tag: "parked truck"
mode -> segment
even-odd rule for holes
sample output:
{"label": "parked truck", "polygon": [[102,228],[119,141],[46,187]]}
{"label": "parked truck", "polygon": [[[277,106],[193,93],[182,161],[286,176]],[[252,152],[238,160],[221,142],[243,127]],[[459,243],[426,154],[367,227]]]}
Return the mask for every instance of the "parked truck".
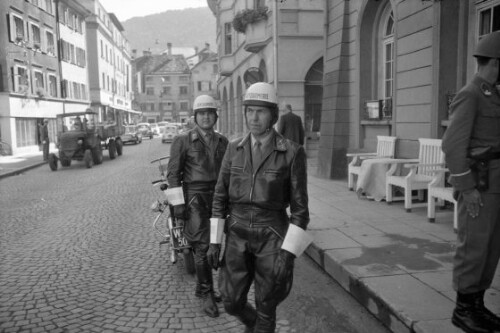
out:
{"label": "parked truck", "polygon": [[121,138],[125,131],[125,127],[123,124],[123,113],[120,111],[108,111],[107,116],[105,120],[100,120],[98,113],[90,109],[83,112],[59,114],[56,118],[58,155],[53,153],[49,155],[49,166],[52,171],[58,170],[58,160],[63,167],[70,167],[72,160],[84,161],[87,168],[91,168],[95,164],[101,164],[103,160],[103,150],[108,150],[110,159],[114,159],[123,153],[123,144]]}

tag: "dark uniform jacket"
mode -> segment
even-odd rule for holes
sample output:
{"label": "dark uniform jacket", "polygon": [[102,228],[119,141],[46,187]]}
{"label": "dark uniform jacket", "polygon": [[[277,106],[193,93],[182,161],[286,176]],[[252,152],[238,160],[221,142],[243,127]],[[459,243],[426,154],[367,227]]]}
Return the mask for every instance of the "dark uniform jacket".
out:
{"label": "dark uniform jacket", "polygon": [[289,112],[283,115],[282,115],[280,120],[278,124],[278,133],[282,134],[286,138],[291,140],[301,145],[305,144],[304,143],[304,130],[300,116],[297,115],[291,112]]}
{"label": "dark uniform jacket", "polygon": [[228,144],[227,138],[214,131],[214,138],[216,147],[214,152],[214,156],[211,156],[211,152],[207,145],[200,136],[201,134],[197,127],[193,129],[176,136],[171,146],[167,178],[170,188],[182,186],[186,189],[199,189],[212,190],[216,183],[224,154]]}
{"label": "dark uniform jacket", "polygon": [[[468,151],[473,148],[492,146],[492,152],[500,151],[500,95],[495,87],[477,75],[469,83],[458,92],[451,105],[451,111],[450,124],[443,135],[442,147],[451,176],[450,180],[455,189],[461,191],[475,188],[477,184],[475,179],[476,175],[470,169],[471,161],[468,157]],[[500,193],[500,160],[496,159],[489,162],[489,193]]]}
{"label": "dark uniform jacket", "polygon": [[267,223],[273,223],[276,216],[281,216],[289,205],[291,214],[290,222],[306,230],[309,219],[307,184],[306,157],[303,147],[284,138],[273,129],[273,134],[267,150],[263,152],[263,158],[261,164],[256,167],[252,167],[250,134],[242,138],[236,139],[230,143],[226,152],[215,191],[212,209],[212,217],[225,218],[231,213],[252,210],[252,213],[248,213],[242,216],[250,217],[250,222]]}

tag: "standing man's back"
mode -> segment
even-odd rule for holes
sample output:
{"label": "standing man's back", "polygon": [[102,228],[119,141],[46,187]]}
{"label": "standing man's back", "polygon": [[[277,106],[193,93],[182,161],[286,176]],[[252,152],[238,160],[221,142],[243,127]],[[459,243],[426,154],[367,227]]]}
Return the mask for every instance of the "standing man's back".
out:
{"label": "standing man's back", "polygon": [[292,112],[292,108],[290,104],[285,104],[285,111],[286,113],[282,115],[278,125],[278,132],[288,139],[302,145],[304,144],[304,130],[300,116],[297,115]]}

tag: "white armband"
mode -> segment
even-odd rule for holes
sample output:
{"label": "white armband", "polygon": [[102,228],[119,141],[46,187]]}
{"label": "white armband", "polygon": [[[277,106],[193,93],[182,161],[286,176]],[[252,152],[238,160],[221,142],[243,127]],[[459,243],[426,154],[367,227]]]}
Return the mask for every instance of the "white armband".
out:
{"label": "white armband", "polygon": [[293,224],[290,224],[286,235],[282,245],[281,249],[286,250],[292,253],[298,258],[305,250],[309,246],[313,239],[311,235],[310,235],[303,229]]}
{"label": "white armband", "polygon": [[225,221],[225,219],[215,218],[210,218],[210,243],[213,244],[221,244],[222,242],[222,237],[224,229]]}
{"label": "white armband", "polygon": [[183,191],[183,187],[177,187],[171,188],[169,187],[164,191],[168,201],[172,206],[175,206],[180,205],[185,203]]}

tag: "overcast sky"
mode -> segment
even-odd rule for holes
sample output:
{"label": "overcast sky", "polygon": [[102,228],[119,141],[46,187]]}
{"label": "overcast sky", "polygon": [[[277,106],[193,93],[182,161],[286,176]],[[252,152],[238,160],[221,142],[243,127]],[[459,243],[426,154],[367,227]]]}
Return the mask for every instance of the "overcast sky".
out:
{"label": "overcast sky", "polygon": [[107,12],[115,14],[120,21],[124,21],[132,17],[141,16],[163,12],[167,10],[201,7],[207,7],[207,0],[99,0]]}

